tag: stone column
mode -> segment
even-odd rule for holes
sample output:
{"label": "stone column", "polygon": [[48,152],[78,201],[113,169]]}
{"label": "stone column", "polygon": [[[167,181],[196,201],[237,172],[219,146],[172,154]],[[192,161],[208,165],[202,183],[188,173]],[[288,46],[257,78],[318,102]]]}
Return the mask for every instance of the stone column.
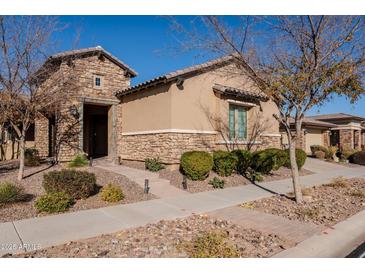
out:
{"label": "stone column", "polygon": [[339,132],[340,145],[342,149],[353,149],[354,147],[354,138],[353,130],[351,129],[340,129]]}
{"label": "stone column", "polygon": [[84,112],[84,102],[80,102],[79,107],[79,111],[78,109],[79,115],[79,124],[80,128],[79,135],[79,147],[80,151],[83,151],[83,132],[84,126],[83,128]]}
{"label": "stone column", "polygon": [[110,154],[112,161],[116,164],[118,164],[117,149],[117,116],[117,105],[115,104],[113,104],[111,108],[112,108],[112,130],[111,135],[112,133],[111,140],[111,156]]}

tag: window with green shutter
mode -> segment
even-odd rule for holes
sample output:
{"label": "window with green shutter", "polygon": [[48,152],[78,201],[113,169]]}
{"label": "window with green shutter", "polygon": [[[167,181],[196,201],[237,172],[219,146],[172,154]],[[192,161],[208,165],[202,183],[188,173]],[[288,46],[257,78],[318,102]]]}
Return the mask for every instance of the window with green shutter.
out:
{"label": "window with green shutter", "polygon": [[229,108],[229,138],[230,140],[234,140],[235,138],[235,107],[232,105],[230,105]]}
{"label": "window with green shutter", "polygon": [[242,107],[238,107],[237,109],[238,113],[238,119],[237,123],[238,131],[237,137],[238,135],[238,140],[246,140],[247,136],[247,114],[246,110]]}
{"label": "window with green shutter", "polygon": [[229,138],[231,141],[235,140],[242,141],[247,139],[247,112],[244,107],[240,106],[233,105],[229,105]]}

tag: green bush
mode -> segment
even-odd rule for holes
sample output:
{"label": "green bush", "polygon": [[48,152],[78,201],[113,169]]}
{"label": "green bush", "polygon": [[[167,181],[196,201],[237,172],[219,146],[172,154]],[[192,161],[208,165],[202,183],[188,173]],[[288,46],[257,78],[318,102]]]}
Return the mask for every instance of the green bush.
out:
{"label": "green bush", "polygon": [[262,151],[258,151],[254,153],[253,154],[252,163],[251,168],[256,172],[263,174],[269,174],[273,169],[275,165],[274,157],[272,157],[272,153],[267,152],[264,150]]}
{"label": "green bush", "polygon": [[216,177],[215,177],[211,180],[210,180],[209,184],[213,186],[213,188],[218,188],[223,189],[224,187],[225,181]]}
{"label": "green bush", "polygon": [[80,155],[76,155],[68,164],[68,167],[72,167],[70,168],[77,167],[82,167],[88,165],[89,162],[88,161],[85,155],[83,154],[78,154]]}
{"label": "green bush", "polygon": [[190,241],[178,245],[178,249],[181,249],[187,253],[188,257],[193,258],[235,258],[240,257],[239,252],[235,246],[228,243],[228,237],[227,232],[223,231],[212,231],[210,232],[206,232],[201,235],[197,236]]}
{"label": "green bush", "polygon": [[[304,150],[296,148],[296,160],[298,167],[299,171],[302,168],[305,163],[307,156]],[[284,166],[288,168],[291,168],[289,152],[289,149],[288,149],[286,150],[285,150],[288,156],[287,160]]]}
{"label": "green bush", "polygon": [[72,169],[64,169],[60,171],[52,171],[45,174],[43,178],[43,186],[47,193],[64,192],[76,199],[88,197],[96,192],[96,178],[94,174],[86,171],[80,171]]}
{"label": "green bush", "polygon": [[315,151],[314,154],[315,158],[322,159],[324,159],[326,156],[325,152],[318,150],[319,151]]}
{"label": "green bush", "polygon": [[189,152],[185,152],[181,157],[180,164],[181,170],[189,179],[194,180],[203,180],[208,176],[210,171],[212,170],[213,164],[213,159],[211,155],[209,153],[201,151],[191,151]]}
{"label": "green bush", "polygon": [[35,166],[39,166],[40,164],[40,159],[38,150],[34,148],[27,148],[24,153],[24,165],[27,166],[31,167]]}
{"label": "green bush", "polygon": [[160,170],[164,169],[164,165],[160,162],[159,158],[146,158],[145,161],[145,168],[150,171],[155,172],[159,171]]}
{"label": "green bush", "polygon": [[252,164],[252,158],[253,156],[251,152],[246,150],[235,150],[230,153],[233,155],[237,158],[237,162],[236,169],[237,173],[242,174],[240,175],[246,176],[247,173]]}
{"label": "green bush", "polygon": [[230,176],[236,168],[238,160],[237,158],[238,157],[233,154],[229,152],[225,151],[217,151],[213,153],[213,170],[218,174],[221,176]]}
{"label": "green bush", "polygon": [[287,161],[287,157],[288,157],[287,153],[283,150],[276,148],[269,148],[264,150],[264,152],[270,156],[268,157],[272,157],[273,162],[274,160],[273,170],[277,170],[284,165]]}
{"label": "green bush", "polygon": [[0,204],[4,203],[2,204],[17,202],[22,200],[24,196],[22,188],[15,185],[11,183],[5,182],[0,184]]}
{"label": "green bush", "polygon": [[352,155],[351,154],[350,161],[353,163],[361,165],[365,165],[365,151],[359,151],[357,152]]}
{"label": "green bush", "polygon": [[329,158],[331,155],[330,156],[330,151],[326,147],[319,145],[312,145],[311,147],[310,145],[311,152],[313,156],[315,156],[315,152],[317,151],[321,151],[325,153],[325,158]]}
{"label": "green bush", "polygon": [[63,212],[67,210],[74,203],[74,199],[69,195],[64,192],[57,192],[53,193],[40,196],[36,201],[34,205],[38,212],[49,212],[47,213]]}
{"label": "green bush", "polygon": [[124,199],[124,194],[122,190],[118,185],[109,184],[105,186],[104,186],[101,191],[101,199],[107,202],[117,202]]}
{"label": "green bush", "polygon": [[350,162],[353,162],[353,155],[359,152],[359,150],[353,149],[343,149],[341,152],[341,156],[342,154],[344,158],[348,160],[350,160]]}

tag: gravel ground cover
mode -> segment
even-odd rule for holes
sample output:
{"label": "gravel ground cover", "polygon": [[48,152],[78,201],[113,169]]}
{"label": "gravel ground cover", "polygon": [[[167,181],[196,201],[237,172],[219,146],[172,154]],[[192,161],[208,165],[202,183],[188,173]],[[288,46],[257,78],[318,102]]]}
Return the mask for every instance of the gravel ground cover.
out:
{"label": "gravel ground cover", "polygon": [[191,243],[194,238],[208,232],[217,232],[227,234],[227,245],[237,251],[239,257],[269,257],[285,249],[292,247],[293,243],[275,235],[262,233],[251,229],[246,229],[236,225],[228,221],[215,219],[204,215],[194,215],[186,218],[168,221],[161,221],[155,224],[150,224],[140,227],[84,240],[72,242],[62,245],[16,255],[16,257],[162,257],[166,258],[177,257],[188,257],[188,253],[184,246]]}
{"label": "gravel ground cover", "polygon": [[365,179],[361,178],[346,179],[342,178],[335,178],[333,182],[327,185],[313,187],[305,189],[303,193],[305,195],[304,200],[301,204],[297,204],[293,199],[292,194],[288,194],[289,198],[279,195],[244,204],[242,206],[267,213],[282,216],[291,220],[297,220],[305,222],[311,222],[320,225],[324,225],[331,226],[346,219],[351,216],[365,209]]}
{"label": "gravel ground cover", "polygon": [[[21,202],[3,205],[0,204],[0,222],[5,222],[45,215],[47,213],[37,213],[33,205],[37,197],[45,193],[42,185],[43,175],[47,172],[54,170],[59,170],[66,167],[63,165],[51,166],[43,165],[36,167],[27,167],[25,171],[26,178],[20,182],[17,182],[17,170],[15,170],[0,174],[0,182],[12,182],[22,187],[29,198],[26,202]],[[110,204],[104,201],[100,198],[100,193],[89,197],[86,199],[77,200],[75,204],[68,211],[73,211],[103,207],[111,205],[132,203],[157,198],[151,194],[145,195],[142,188],[135,183],[124,176],[95,167],[84,167],[77,170],[86,170],[95,174],[97,179],[97,185],[101,187],[109,183],[113,183],[118,185],[122,188],[125,198],[119,202]]]}

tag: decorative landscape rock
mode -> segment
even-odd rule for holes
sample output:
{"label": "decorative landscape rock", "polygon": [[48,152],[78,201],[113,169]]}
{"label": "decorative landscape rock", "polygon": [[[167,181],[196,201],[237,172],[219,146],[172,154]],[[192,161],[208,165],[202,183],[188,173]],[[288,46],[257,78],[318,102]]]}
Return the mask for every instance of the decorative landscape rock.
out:
{"label": "decorative landscape rock", "polygon": [[137,228],[123,231],[113,234],[104,235],[83,241],[71,242],[67,244],[18,255],[15,257],[129,257],[187,257],[187,253],[182,249],[178,247],[182,244],[192,240],[198,235],[204,235],[204,233],[212,231],[228,234],[227,241],[237,249],[239,257],[269,257],[293,245],[292,243],[275,235],[262,233],[251,229],[246,229],[224,220],[213,219],[205,215],[193,215],[191,217],[169,221],[161,221],[155,224],[150,224]]}

